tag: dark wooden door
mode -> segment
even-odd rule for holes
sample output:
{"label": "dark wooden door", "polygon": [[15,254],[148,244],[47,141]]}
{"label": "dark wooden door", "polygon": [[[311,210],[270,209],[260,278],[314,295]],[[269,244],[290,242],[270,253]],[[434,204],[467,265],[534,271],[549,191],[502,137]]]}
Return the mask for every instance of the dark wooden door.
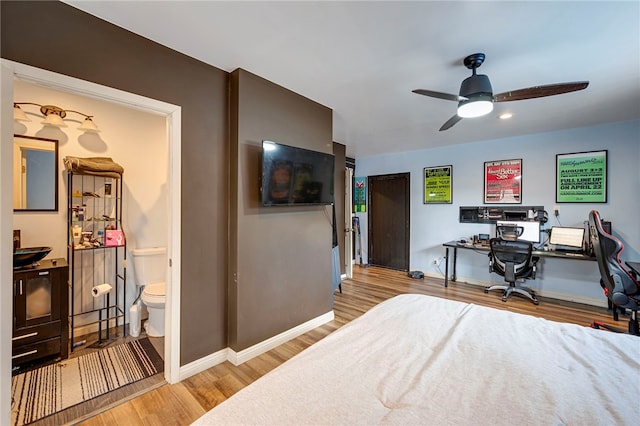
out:
{"label": "dark wooden door", "polygon": [[369,199],[368,222],[368,258],[369,264],[408,272],[409,266],[410,192],[410,173],[397,174],[373,176],[368,177],[368,195]]}

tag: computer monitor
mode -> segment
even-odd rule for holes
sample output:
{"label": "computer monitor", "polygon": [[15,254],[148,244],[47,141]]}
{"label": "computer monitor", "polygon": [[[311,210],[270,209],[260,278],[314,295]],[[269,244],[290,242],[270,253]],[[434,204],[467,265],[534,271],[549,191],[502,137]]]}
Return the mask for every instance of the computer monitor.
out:
{"label": "computer monitor", "polygon": [[583,246],[585,230],[583,227],[563,227],[555,226],[552,227],[549,242],[550,244],[562,247],[582,248]]}
{"label": "computer monitor", "polygon": [[497,221],[496,224],[497,230],[501,227],[515,227],[518,229],[522,228],[522,232],[517,236],[518,241],[519,240],[529,241],[533,243],[540,243],[540,223],[537,221]]}

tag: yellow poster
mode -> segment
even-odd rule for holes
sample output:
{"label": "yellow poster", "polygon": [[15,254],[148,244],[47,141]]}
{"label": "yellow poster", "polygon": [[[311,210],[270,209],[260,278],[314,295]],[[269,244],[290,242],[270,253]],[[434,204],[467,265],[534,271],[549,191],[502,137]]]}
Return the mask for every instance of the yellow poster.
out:
{"label": "yellow poster", "polygon": [[430,167],[424,168],[424,204],[433,204],[452,203],[452,165],[446,166]]}

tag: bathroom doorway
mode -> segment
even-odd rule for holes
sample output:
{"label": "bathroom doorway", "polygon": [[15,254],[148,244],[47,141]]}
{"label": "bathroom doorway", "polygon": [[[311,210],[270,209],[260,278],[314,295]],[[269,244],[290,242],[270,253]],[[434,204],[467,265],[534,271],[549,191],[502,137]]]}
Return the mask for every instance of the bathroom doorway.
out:
{"label": "bathroom doorway", "polygon": [[[167,151],[167,175],[166,184],[168,211],[165,227],[168,254],[172,260],[167,279],[166,330],[163,352],[165,377],[171,383],[179,381],[179,343],[180,317],[179,313],[180,235],[180,107],[173,105],[39,69],[2,59],[2,111],[10,110],[15,85],[24,82],[110,104],[116,107],[130,108],[163,117],[165,138],[165,144]],[[10,179],[2,179],[2,199],[0,213],[3,234],[11,231],[12,223],[11,199],[8,203],[5,196],[12,193]],[[3,337],[10,334],[11,323],[8,319],[12,311],[10,301],[12,297],[10,286],[5,286],[0,295],[3,301],[2,318],[1,324]],[[4,112],[2,119],[2,145],[7,147],[7,141],[13,138],[13,124]],[[8,265],[11,258],[11,250],[3,245],[0,249],[1,265]],[[4,373],[10,370],[11,362],[9,354],[2,353],[0,366]],[[10,157],[5,156],[3,150],[1,169],[3,175],[12,168]],[[11,268],[1,268],[3,283],[11,278]],[[66,214],[65,208],[62,213]]]}

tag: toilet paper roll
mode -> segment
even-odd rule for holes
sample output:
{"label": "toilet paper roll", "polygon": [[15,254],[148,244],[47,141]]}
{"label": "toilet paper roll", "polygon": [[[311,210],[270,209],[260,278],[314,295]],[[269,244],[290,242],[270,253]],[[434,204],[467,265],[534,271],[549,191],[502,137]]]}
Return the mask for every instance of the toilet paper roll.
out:
{"label": "toilet paper roll", "polygon": [[111,284],[106,283],[98,285],[92,288],[92,293],[93,297],[98,297],[105,294],[110,292],[112,288]]}

